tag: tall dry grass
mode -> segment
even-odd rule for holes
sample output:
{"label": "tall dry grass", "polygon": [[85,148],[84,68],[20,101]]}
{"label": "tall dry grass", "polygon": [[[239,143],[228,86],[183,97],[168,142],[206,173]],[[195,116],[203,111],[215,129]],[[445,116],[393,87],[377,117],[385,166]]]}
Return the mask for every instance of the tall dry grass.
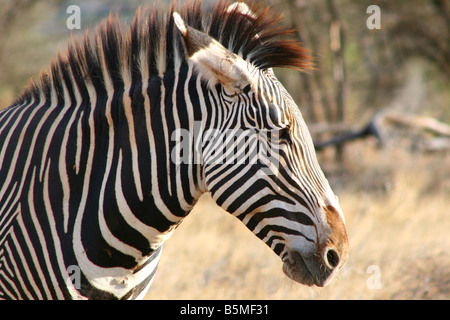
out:
{"label": "tall dry grass", "polygon": [[346,217],[350,243],[349,260],[335,280],[326,288],[310,288],[294,283],[283,275],[279,258],[236,219],[215,205],[207,196],[202,198],[191,213],[164,246],[161,262],[154,282],[146,297],[148,299],[450,299],[450,155],[427,156],[395,150],[378,151],[357,144],[349,150],[346,167],[328,174],[330,181],[339,197]]}

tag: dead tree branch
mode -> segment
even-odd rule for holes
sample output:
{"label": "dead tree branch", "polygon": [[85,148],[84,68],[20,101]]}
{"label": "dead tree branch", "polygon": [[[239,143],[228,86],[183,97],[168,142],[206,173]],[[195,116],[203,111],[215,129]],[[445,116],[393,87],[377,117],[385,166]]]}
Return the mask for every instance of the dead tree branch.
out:
{"label": "dead tree branch", "polygon": [[[316,141],[314,144],[316,150],[319,151],[327,147],[332,146],[342,146],[348,142],[353,141],[359,139],[364,139],[371,136],[375,137],[378,141],[381,146],[385,145],[386,140],[383,128],[380,124],[380,117],[376,116],[366,125],[360,129],[354,129],[346,130],[342,133],[327,140],[323,141]],[[338,129],[345,128],[342,124],[340,128],[337,126],[331,127],[329,132]],[[323,127],[322,130],[324,132]]]}
{"label": "dead tree branch", "polygon": [[418,144],[421,151],[428,152],[432,152],[450,150],[450,125],[442,122],[430,117],[424,117],[401,114],[393,112],[386,112],[375,115],[368,124],[361,128],[351,127],[342,123],[329,125],[321,124],[310,127],[313,135],[324,134],[335,134],[332,138],[323,141],[319,140],[314,143],[315,149],[318,151],[330,146],[341,146],[349,142],[359,139],[364,139],[371,136],[377,139],[381,147],[385,146],[392,137],[388,137],[386,125],[403,126],[434,134],[432,138],[425,138]]}
{"label": "dead tree branch", "polygon": [[450,137],[450,126],[433,118],[429,117],[425,117],[413,116],[408,115],[389,112],[384,115],[384,118],[388,121],[394,124],[402,125],[416,128],[428,131],[436,135]]}

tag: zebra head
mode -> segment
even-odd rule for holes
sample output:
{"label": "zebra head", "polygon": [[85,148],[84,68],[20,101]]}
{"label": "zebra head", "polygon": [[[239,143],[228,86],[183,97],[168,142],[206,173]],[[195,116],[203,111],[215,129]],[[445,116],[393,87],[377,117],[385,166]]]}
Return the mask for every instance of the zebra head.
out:
{"label": "zebra head", "polygon": [[[272,66],[300,65],[299,61],[293,62],[294,57],[305,57],[303,49],[288,42],[278,47],[278,52],[266,52],[274,47],[265,46],[265,30],[253,30],[251,39],[246,39],[251,50],[237,51],[231,39],[225,46],[220,40],[220,33],[216,39],[209,34],[191,27],[175,11],[174,16],[175,23],[182,36],[187,59],[207,85],[206,96],[211,102],[210,118],[205,121],[204,135],[199,151],[202,155],[205,188],[220,206],[238,218],[282,258],[284,274],[296,281],[308,285],[325,286],[347,260],[348,242],[343,213],[335,196],[317,161],[311,137],[297,105],[275,76],[270,67],[266,67],[264,57],[272,60]],[[244,4],[229,6],[227,14],[234,14],[234,22],[238,24],[252,23],[264,25],[264,16],[260,19]]]}

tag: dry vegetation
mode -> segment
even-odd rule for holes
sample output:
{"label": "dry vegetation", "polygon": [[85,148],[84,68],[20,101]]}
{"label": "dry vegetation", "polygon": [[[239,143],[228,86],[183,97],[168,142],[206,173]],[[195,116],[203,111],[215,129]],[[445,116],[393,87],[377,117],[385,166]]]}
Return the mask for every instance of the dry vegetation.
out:
{"label": "dry vegetation", "polygon": [[[348,261],[338,276],[327,288],[308,288],[295,283],[283,275],[279,258],[237,220],[215,205],[207,196],[202,199],[165,245],[159,270],[146,299],[450,299],[450,220],[449,216],[450,198],[450,155],[433,157],[409,153],[399,150],[376,150],[364,143],[353,145],[348,151],[349,159],[345,168],[335,169],[327,174],[340,199],[346,218],[351,248]],[[380,267],[380,289],[369,286],[375,274],[371,266]]]}

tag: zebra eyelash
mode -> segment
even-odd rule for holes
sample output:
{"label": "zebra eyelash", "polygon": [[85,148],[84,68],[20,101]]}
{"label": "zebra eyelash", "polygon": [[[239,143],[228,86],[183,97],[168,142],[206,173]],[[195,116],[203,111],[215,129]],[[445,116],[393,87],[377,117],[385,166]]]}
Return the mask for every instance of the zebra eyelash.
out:
{"label": "zebra eyelash", "polygon": [[283,144],[291,145],[292,141],[291,130],[289,125],[287,125],[286,127],[269,130],[264,130],[267,137],[268,142],[273,143],[277,143],[281,142]]}
{"label": "zebra eyelash", "polygon": [[288,125],[280,130],[280,140],[290,145],[292,144],[292,139],[290,131],[290,127]]}

